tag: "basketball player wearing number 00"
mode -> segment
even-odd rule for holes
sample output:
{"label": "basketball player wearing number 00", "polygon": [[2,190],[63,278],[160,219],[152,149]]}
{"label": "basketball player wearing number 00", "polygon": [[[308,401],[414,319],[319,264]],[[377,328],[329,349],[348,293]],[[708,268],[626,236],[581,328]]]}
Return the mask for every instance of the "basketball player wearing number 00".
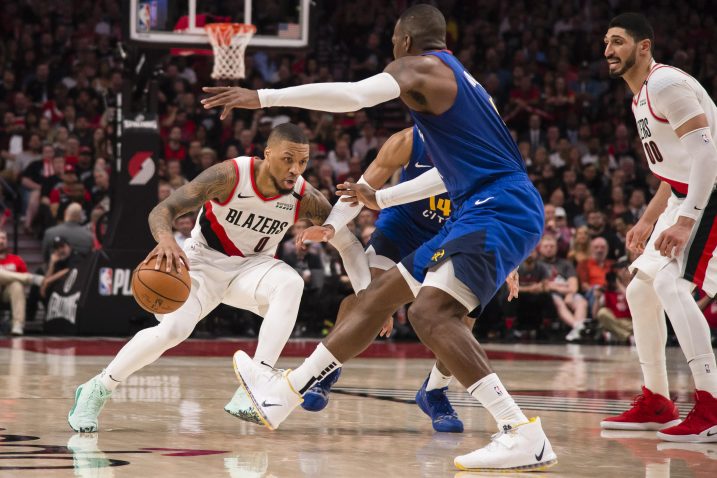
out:
{"label": "basketball player wearing number 00", "polygon": [[[704,88],[691,76],[676,68],[655,62],[652,56],[654,37],[653,30],[643,15],[625,12],[613,19],[605,36],[605,54],[611,76],[624,78],[634,95],[632,107],[650,170],[663,182],[644,214],[626,236],[626,246],[633,251],[643,253],[629,266],[636,275],[627,288],[626,296],[633,318],[635,340],[645,382],[641,398],[635,401],[632,408],[618,416],[605,419],[601,424],[604,429],[659,430],[657,436],[667,441],[690,442],[717,442],[717,370],[707,322],[692,296],[692,291],[696,285],[713,297],[717,292],[717,194],[714,189],[717,178],[717,149],[713,141],[717,134],[717,108]],[[696,388],[694,409],[681,424],[677,408],[669,398],[665,349],[667,333],[664,311],[668,315],[691,370]]]}
{"label": "basketball player wearing number 00", "polygon": [[[158,244],[146,259],[159,265],[164,257],[168,257],[167,269],[188,267],[192,285],[189,297],[181,307],[172,313],[156,316],[160,324],[140,331],[124,346],[104,371],[78,387],[68,421],[73,430],[80,432],[98,432],[98,415],[114,389],[133,373],[155,361],[167,350],[188,338],[199,321],[221,303],[252,311],[263,317],[254,360],[263,368],[272,369],[293,329],[305,281],[294,269],[274,257],[278,244],[289,229],[300,217],[321,225],[331,212],[331,206],[324,196],[308,184],[301,175],[306,168],[309,156],[309,141],[298,126],[288,123],[277,126],[269,136],[264,160],[248,157],[238,157],[208,168],[153,209],[149,217],[150,229]],[[364,289],[370,281],[370,274],[361,243],[344,227],[332,242],[341,254],[355,290]],[[181,250],[172,235],[172,222],[176,217],[201,208],[191,236]],[[234,413],[231,400],[224,409]]]}

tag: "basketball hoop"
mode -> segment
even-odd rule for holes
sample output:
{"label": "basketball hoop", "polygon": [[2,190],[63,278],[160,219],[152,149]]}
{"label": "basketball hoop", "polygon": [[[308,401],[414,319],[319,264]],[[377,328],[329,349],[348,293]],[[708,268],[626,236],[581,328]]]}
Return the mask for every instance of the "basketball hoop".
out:
{"label": "basketball hoop", "polygon": [[211,23],[204,26],[208,35],[212,46],[215,58],[213,69],[211,77],[215,79],[243,79],[245,74],[244,55],[247,45],[256,31],[256,27],[250,24],[234,23]]}

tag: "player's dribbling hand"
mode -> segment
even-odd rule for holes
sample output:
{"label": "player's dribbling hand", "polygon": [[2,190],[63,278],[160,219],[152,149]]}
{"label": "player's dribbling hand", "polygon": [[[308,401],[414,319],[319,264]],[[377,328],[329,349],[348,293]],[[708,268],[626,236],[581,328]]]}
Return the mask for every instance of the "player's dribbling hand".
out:
{"label": "player's dribbling hand", "polygon": [[312,226],[307,228],[295,238],[297,249],[306,250],[305,241],[322,242],[327,242],[334,238],[335,232],[333,227],[323,226]]}
{"label": "player's dribbling hand", "polygon": [[506,283],[508,287],[509,292],[508,299],[509,303],[513,299],[518,297],[519,291],[519,277],[518,270],[516,269],[508,275],[506,279]]}
{"label": "player's dribbling hand", "polygon": [[204,109],[208,109],[223,106],[224,108],[220,116],[220,120],[224,120],[229,114],[233,108],[254,109],[262,108],[256,91],[238,87],[203,87],[202,90],[213,95],[213,96],[201,100]]}
{"label": "player's dribbling hand", "polygon": [[641,254],[643,253],[654,226],[639,220],[626,234],[626,246],[628,250],[634,253]]}
{"label": "player's dribbling hand", "polygon": [[348,182],[345,182],[337,185],[336,195],[341,197],[340,201],[350,203],[351,206],[357,206],[361,202],[365,206],[371,209],[377,210],[381,210],[376,201],[376,191],[366,184],[360,184]]}
{"label": "player's dribbling hand", "polygon": [[148,255],[143,262],[146,264],[155,256],[155,270],[159,270],[162,261],[165,256],[167,259],[166,272],[170,272],[173,264],[177,272],[181,272],[183,266],[189,270],[189,262],[184,252],[179,246],[174,238],[169,236],[160,240],[157,245]]}
{"label": "player's dribbling hand", "polygon": [[393,320],[394,322],[393,316],[390,316],[383,325],[379,333],[379,337],[384,337],[389,338],[393,330]]}
{"label": "player's dribbling hand", "polygon": [[686,217],[679,217],[677,222],[673,225],[665,230],[660,234],[655,242],[655,249],[659,251],[662,256],[669,257],[678,257],[689,239],[695,222],[694,220]]}

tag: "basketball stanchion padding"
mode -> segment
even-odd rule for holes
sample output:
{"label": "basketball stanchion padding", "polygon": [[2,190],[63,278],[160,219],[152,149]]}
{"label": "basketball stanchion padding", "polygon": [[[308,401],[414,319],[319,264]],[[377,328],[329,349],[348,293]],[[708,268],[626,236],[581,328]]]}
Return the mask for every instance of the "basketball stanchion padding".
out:
{"label": "basketball stanchion padding", "polygon": [[213,49],[215,60],[211,77],[215,79],[242,79],[245,75],[244,56],[247,45],[256,31],[256,27],[250,24],[236,23],[211,23],[204,26],[209,38]]}
{"label": "basketball stanchion padding", "polygon": [[157,314],[166,314],[177,310],[188,298],[191,287],[191,280],[186,266],[178,273],[173,266],[170,272],[166,272],[166,257],[164,257],[159,269],[155,270],[155,256],[147,264],[143,260],[133,272],[131,286],[133,295],[138,304],[146,311]]}

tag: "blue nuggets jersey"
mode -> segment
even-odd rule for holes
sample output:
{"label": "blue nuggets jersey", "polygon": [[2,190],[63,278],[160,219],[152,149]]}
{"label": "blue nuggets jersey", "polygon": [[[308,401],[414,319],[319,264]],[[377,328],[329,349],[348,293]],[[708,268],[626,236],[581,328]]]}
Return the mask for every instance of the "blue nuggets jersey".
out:
{"label": "blue nuggets jersey", "polygon": [[471,196],[490,184],[498,178],[503,178],[514,173],[527,176],[525,165],[514,141],[486,91],[465,69],[463,65],[448,51],[433,51],[423,54],[436,56],[446,64],[454,73],[457,85],[457,93],[453,106],[441,115],[426,114],[410,110],[415,123],[424,135],[427,152],[443,178],[454,207],[458,208]]}
{"label": "blue nuggets jersey", "polygon": [[[387,208],[380,212],[376,226],[386,236],[397,243],[408,241],[413,247],[408,248],[409,252],[435,235],[449,218],[451,211],[451,201],[446,193],[423,200]],[[424,141],[421,133],[415,125],[413,131],[412,152],[408,163],[401,172],[400,182],[404,182],[414,179],[430,169],[434,166],[426,152]]]}

